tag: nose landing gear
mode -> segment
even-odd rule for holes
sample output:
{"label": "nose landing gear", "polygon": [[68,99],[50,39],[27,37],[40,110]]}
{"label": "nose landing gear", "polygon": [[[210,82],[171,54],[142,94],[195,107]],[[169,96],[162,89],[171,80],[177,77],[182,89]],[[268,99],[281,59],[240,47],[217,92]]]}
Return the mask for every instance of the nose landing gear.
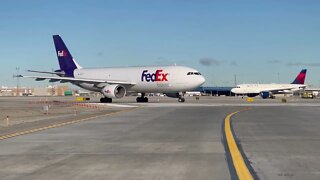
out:
{"label": "nose landing gear", "polygon": [[186,93],[182,92],[180,94],[179,92],[178,102],[185,102],[184,94]]}
{"label": "nose landing gear", "polygon": [[180,98],[179,97],[178,102],[185,102],[185,98]]}

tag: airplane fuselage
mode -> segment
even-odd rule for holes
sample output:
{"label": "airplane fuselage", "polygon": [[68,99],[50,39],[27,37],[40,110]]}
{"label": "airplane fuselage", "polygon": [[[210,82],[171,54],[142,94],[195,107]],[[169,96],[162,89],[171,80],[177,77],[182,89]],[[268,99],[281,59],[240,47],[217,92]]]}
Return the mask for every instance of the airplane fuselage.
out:
{"label": "airplane fuselage", "polygon": [[141,93],[141,97],[137,97],[136,102],[148,102],[148,98],[145,97],[145,93],[166,93],[167,96],[177,98],[179,102],[185,102],[184,93],[187,91],[194,90],[205,82],[205,78],[196,70],[192,68],[181,66],[168,66],[134,67],[122,67],[100,68],[83,68],[75,61],[67,47],[59,35],[53,35],[53,38],[60,69],[53,72],[37,71],[30,71],[33,72],[44,73],[58,75],[56,76],[20,76],[22,77],[35,78],[36,81],[40,81],[48,79],[51,82],[59,82],[64,83],[69,82],[75,85],[91,91],[100,92],[104,97],[100,99],[100,102],[105,103],[111,103],[113,98],[122,98],[128,93],[134,92]]}
{"label": "airplane fuselage", "polygon": [[[108,80],[117,81],[129,81],[133,83],[132,85],[124,85],[128,92],[155,93],[161,93],[182,92],[195,89],[204,83],[205,81],[204,77],[196,70],[188,67],[180,66],[154,66],[149,67],[132,67],[98,68],[90,68],[74,69],[74,77],[84,79],[98,79],[108,81]],[[86,83],[73,83],[85,89],[93,91],[100,92],[103,86]]]}
{"label": "airplane fuselage", "polygon": [[306,87],[306,85],[296,84],[241,84],[231,90],[233,93],[238,94],[258,94],[265,91],[287,91],[289,90],[293,92]]}

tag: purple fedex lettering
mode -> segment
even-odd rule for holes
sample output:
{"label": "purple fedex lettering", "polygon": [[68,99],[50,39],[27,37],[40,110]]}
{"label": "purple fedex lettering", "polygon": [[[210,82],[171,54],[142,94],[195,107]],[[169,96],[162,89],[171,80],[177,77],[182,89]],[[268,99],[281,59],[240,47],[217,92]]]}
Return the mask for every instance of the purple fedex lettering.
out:
{"label": "purple fedex lettering", "polygon": [[164,81],[168,81],[167,77],[168,75],[168,73],[163,73],[163,70],[156,70],[156,72],[154,73],[148,73],[148,70],[144,70],[142,73],[141,77],[141,81],[145,81],[144,80],[148,82],[155,82]]}

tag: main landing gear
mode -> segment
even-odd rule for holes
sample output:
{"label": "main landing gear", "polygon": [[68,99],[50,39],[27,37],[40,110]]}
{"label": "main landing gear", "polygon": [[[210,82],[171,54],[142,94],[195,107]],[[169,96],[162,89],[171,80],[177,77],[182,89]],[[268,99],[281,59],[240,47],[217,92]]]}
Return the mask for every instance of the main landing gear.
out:
{"label": "main landing gear", "polygon": [[112,98],[103,97],[105,98],[100,98],[100,102],[103,103],[112,103]]}
{"label": "main landing gear", "polygon": [[185,102],[184,93],[182,92],[183,93],[179,93],[178,102]]}
{"label": "main landing gear", "polygon": [[141,93],[141,97],[137,97],[136,100],[136,102],[148,102],[148,98],[146,96],[145,98],[145,93]]}

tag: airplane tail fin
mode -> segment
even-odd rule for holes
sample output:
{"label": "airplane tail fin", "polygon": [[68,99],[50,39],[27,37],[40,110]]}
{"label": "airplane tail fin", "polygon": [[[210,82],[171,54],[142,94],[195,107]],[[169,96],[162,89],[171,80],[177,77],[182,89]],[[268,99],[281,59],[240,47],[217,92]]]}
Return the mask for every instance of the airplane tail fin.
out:
{"label": "airplane tail fin", "polygon": [[58,35],[53,35],[53,38],[57,55],[58,60],[59,62],[60,68],[64,73],[66,77],[74,77],[74,71],[75,69],[79,69],[81,68],[76,62],[73,58],[71,54],[65,44],[61,37]]}
{"label": "airplane tail fin", "polygon": [[291,84],[304,84],[306,76],[307,69],[302,69],[300,73],[299,73],[295,79]]}

